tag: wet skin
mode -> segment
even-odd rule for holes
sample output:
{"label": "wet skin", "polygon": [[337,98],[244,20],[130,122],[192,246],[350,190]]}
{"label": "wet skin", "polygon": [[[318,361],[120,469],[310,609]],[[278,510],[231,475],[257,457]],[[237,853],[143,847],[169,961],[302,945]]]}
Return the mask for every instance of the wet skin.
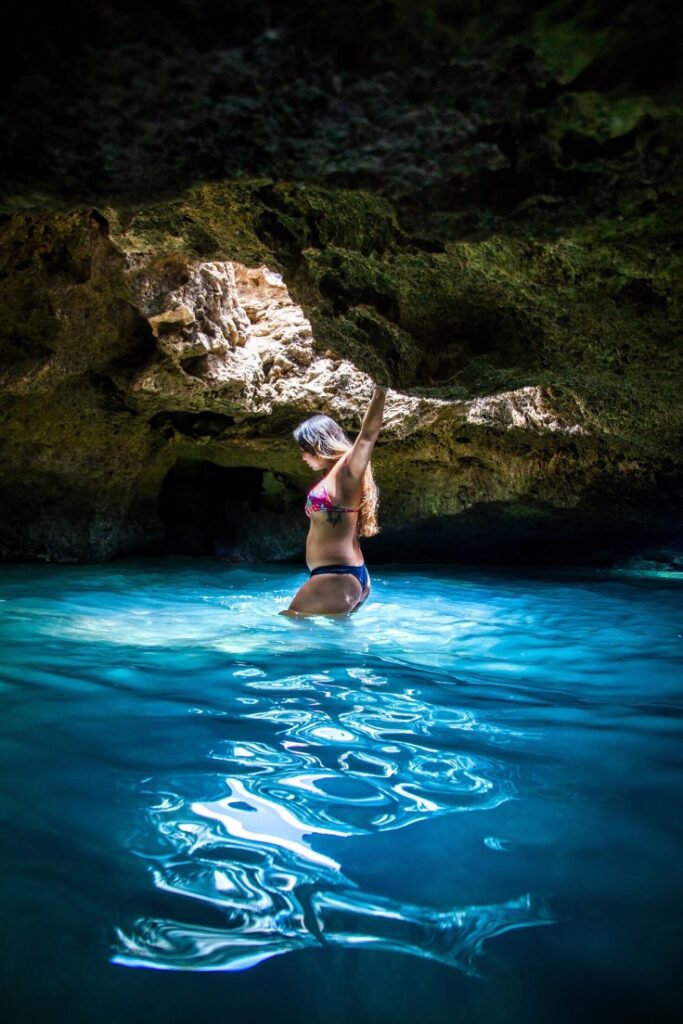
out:
{"label": "wet skin", "polygon": [[[320,510],[312,512],[306,548],[306,561],[309,569],[331,564],[362,565],[363,558],[356,531],[358,516],[357,512],[341,513]],[[295,616],[322,614],[334,616],[348,615],[362,605],[370,593],[370,584],[364,588],[352,574],[319,574],[308,579],[297,592],[288,609],[280,613]],[[302,457],[312,470],[325,471],[324,484],[334,503],[344,507],[357,507],[361,498],[361,484],[350,481],[341,473],[344,457],[338,460],[326,459],[304,452]]]}

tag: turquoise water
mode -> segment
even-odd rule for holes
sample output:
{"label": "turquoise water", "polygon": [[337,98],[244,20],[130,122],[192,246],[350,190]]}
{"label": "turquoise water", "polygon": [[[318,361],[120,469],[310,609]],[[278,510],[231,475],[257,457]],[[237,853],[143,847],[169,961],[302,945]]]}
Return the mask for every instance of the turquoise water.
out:
{"label": "turquoise water", "polygon": [[346,621],[279,617],[305,576],[293,566],[232,567],[210,560],[174,558],[71,567],[11,565],[0,566],[3,950],[6,1007],[12,1020],[130,1021],[425,1021],[504,1022],[602,1020],[608,1011],[647,1021],[674,1019],[680,1011],[683,580],[681,574],[592,570],[485,571],[431,566],[374,568],[372,598]]}

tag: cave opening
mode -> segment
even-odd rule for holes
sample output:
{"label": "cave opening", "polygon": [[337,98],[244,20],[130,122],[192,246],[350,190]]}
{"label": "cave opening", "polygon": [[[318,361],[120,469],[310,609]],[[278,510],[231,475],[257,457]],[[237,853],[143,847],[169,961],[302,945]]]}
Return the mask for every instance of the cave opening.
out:
{"label": "cave opening", "polygon": [[296,528],[293,507],[301,499],[296,482],[285,475],[261,468],[244,466],[226,467],[207,460],[180,459],[169,470],[160,488],[157,507],[165,532],[159,546],[162,555],[214,556],[230,562],[256,561],[293,557],[299,553],[303,543],[301,529]]}

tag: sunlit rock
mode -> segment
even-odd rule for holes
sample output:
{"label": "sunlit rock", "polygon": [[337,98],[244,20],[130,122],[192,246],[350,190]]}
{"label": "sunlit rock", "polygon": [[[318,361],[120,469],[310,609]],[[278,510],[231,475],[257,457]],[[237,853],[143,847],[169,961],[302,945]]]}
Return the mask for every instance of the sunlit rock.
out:
{"label": "sunlit rock", "polygon": [[[552,397],[548,388],[530,386],[516,390],[478,398],[468,403],[466,418],[468,423],[526,430],[560,432],[571,434],[587,434],[585,426],[578,422],[567,422],[559,411],[553,407]],[[575,414],[580,417],[580,410],[576,407]]]}
{"label": "sunlit rock", "polygon": [[[141,372],[132,384],[132,391],[161,396],[169,392],[169,374],[174,374],[173,394],[180,402],[184,393],[190,409],[202,390],[214,405],[222,403],[233,412],[270,414],[276,406],[300,409],[302,416],[325,406],[334,417],[361,419],[374,387],[372,378],[345,359],[336,358],[315,343],[311,326],[301,307],[294,302],[281,275],[264,266],[253,268],[227,261],[186,265],[181,272],[188,282],[165,293],[158,281],[168,283],[168,272],[152,259],[148,271],[138,258],[134,265],[135,292],[140,298],[140,313],[165,306],[164,311],[148,317],[160,356],[169,356]],[[420,399],[391,390],[387,399],[385,433],[402,437],[435,419],[437,408],[454,404],[435,399]]]}

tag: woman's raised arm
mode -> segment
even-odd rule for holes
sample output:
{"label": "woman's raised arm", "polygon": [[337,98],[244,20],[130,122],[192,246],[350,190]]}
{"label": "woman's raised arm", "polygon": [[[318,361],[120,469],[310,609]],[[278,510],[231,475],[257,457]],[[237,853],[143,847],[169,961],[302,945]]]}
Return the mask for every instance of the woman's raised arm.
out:
{"label": "woman's raised arm", "polygon": [[375,443],[381,430],[387,388],[376,385],[364,417],[359,434],[344,461],[342,469],[355,481],[362,479],[370,460]]}

